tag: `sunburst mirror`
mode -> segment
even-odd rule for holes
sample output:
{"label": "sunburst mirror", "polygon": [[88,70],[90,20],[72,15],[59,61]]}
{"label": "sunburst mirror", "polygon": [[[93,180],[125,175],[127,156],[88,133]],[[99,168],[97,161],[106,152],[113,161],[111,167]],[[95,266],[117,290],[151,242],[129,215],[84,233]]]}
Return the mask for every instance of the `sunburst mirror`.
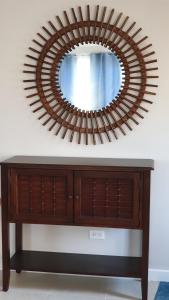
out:
{"label": "sunburst mirror", "polygon": [[30,77],[25,79],[25,90],[31,92],[27,96],[30,100],[30,105],[41,121],[43,126],[47,126],[48,130],[63,138],[67,137],[70,142],[74,141],[79,144],[91,144],[104,143],[107,139],[110,143],[113,139],[117,139],[121,134],[126,135],[126,130],[132,130],[133,125],[139,125],[139,119],[144,119],[144,113],[148,111],[147,105],[152,103],[152,97],[155,93],[156,83],[151,81],[159,77],[153,72],[159,69],[156,65],[157,61],[154,57],[155,52],[151,50],[152,44],[147,42],[147,36],[141,36],[141,28],[137,29],[135,22],[129,22],[129,17],[122,14],[117,14],[114,9],[110,10],[105,7],[96,6],[91,8],[89,5],[84,8],[71,9],[70,12],[63,11],[63,20],[58,15],[53,22],[49,21],[47,26],[42,27],[43,33],[37,33],[37,38],[32,40],[35,46],[30,47],[31,55],[26,55],[28,60],[24,65],[26,67],[24,71]]}

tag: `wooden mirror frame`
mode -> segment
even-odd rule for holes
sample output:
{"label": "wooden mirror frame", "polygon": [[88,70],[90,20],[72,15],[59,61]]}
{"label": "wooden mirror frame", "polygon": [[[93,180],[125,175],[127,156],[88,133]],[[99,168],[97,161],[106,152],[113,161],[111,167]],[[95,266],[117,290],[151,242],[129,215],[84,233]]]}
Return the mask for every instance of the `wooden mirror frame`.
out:
{"label": "wooden mirror frame", "polygon": [[[48,125],[48,130],[53,131],[57,135],[60,131],[62,139],[69,133],[69,142],[76,140],[77,143],[91,144],[104,143],[105,137],[110,143],[113,137],[117,139],[120,131],[124,135],[126,135],[125,128],[132,130],[132,123],[138,125],[138,118],[144,118],[141,112],[149,112],[143,104],[151,104],[152,101],[145,99],[146,95],[157,95],[150,89],[158,87],[156,84],[152,84],[151,80],[159,77],[153,74],[158,68],[152,65],[157,63],[157,59],[150,59],[148,58],[156,53],[149,50],[153,44],[146,44],[147,36],[140,38],[139,36],[142,29],[135,29],[135,22],[128,25],[129,17],[123,17],[122,13],[116,15],[114,9],[107,13],[107,7],[100,8],[98,4],[93,14],[90,7],[89,4],[83,11],[81,7],[71,10],[71,19],[66,11],[64,11],[64,23],[58,15],[56,19],[60,29],[56,28],[55,24],[49,21],[50,30],[43,26],[43,34],[37,33],[38,37],[41,41],[34,39],[35,48],[31,47],[28,49],[34,52],[34,56],[30,55],[25,55],[36,64],[24,63],[26,68],[23,72],[29,74],[30,78],[23,81],[27,84],[25,90],[33,91],[26,98],[35,98],[30,104],[34,113],[39,113],[38,120],[44,119],[42,126]],[[105,107],[96,111],[87,111],[81,110],[71,104],[68,100],[64,98],[61,90],[59,84],[58,74],[61,62],[66,53],[70,52],[75,46],[83,43],[93,43],[100,44],[109,48],[119,59],[124,77],[121,88],[116,98]]]}

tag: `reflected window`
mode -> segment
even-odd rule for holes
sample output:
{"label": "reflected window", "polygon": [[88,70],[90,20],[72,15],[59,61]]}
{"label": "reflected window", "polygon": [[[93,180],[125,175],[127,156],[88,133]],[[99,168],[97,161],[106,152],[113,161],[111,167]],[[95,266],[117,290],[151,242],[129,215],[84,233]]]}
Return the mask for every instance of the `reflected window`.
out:
{"label": "reflected window", "polygon": [[73,80],[72,86],[73,86],[72,92],[71,103],[77,107],[79,107],[83,110],[87,110],[91,107],[92,99],[92,93],[91,74],[91,70],[90,57],[89,55],[85,55],[81,56],[80,55],[76,57],[76,65],[74,69]]}
{"label": "reflected window", "polygon": [[115,55],[111,52],[100,52],[96,53],[82,54],[77,54],[71,53],[66,55],[63,60],[60,67],[59,76],[59,80],[61,89],[64,97],[69,100],[72,105],[74,105],[82,110],[98,110],[107,105],[116,97],[120,89],[122,80],[121,69],[119,61]]}

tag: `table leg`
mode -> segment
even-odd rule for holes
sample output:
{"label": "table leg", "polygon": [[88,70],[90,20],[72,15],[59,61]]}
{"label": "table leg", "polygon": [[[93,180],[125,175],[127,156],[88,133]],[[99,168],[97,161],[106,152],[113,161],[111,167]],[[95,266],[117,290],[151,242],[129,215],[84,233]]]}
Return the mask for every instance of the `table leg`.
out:
{"label": "table leg", "polygon": [[149,203],[150,195],[150,176],[148,172],[144,174],[143,182],[144,186],[143,203],[143,214],[142,212],[143,218],[143,228],[142,247],[142,300],[147,300],[148,298],[148,277],[149,257],[149,225],[150,205],[150,201]]}
{"label": "table leg", "polygon": [[8,212],[8,183],[7,185],[8,179],[8,171],[7,167],[2,165],[1,167],[1,171],[3,175],[4,176],[1,176],[2,196],[2,219],[1,217],[2,223],[2,287],[3,291],[7,291],[9,287],[10,273],[10,250],[9,231]]}
{"label": "table leg", "polygon": [[[18,252],[22,250],[22,223],[16,223],[15,226],[15,248],[16,252]],[[17,273],[21,273],[21,265],[18,264],[16,270]]]}
{"label": "table leg", "polygon": [[148,298],[148,277],[146,278],[145,276],[144,279],[143,277],[141,281],[142,291],[142,300],[147,300]]}
{"label": "table leg", "polygon": [[4,219],[3,212],[2,215],[2,268],[2,279],[3,291],[7,291],[9,287],[10,273],[10,257],[9,240],[9,223],[5,220]]}

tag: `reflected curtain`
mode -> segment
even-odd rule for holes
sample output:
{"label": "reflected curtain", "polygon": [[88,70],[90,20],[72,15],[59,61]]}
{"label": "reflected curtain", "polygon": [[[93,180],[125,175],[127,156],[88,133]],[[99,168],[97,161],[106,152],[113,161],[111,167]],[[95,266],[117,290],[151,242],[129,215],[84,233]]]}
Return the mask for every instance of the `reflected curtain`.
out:
{"label": "reflected curtain", "polygon": [[[70,102],[78,107],[83,109],[94,110],[100,109],[105,106],[115,98],[118,93],[119,89],[121,85],[121,74],[120,65],[118,60],[116,56],[112,53],[95,53],[93,54],[89,54],[88,58],[90,61],[90,67],[89,74],[84,74],[84,70],[81,70],[80,79],[79,76],[79,69],[78,72],[78,80],[76,72],[79,60],[84,58],[84,56],[78,55],[66,55],[61,65],[59,74],[59,78],[61,89],[65,98],[67,98]],[[90,99],[92,99],[91,107],[85,107],[86,100],[82,99],[84,95],[81,95],[78,100],[81,103],[77,103],[77,100],[75,96],[77,94],[76,87],[79,90],[84,91],[84,89],[88,90],[91,94]],[[89,77],[88,83],[86,84],[83,79],[84,75]]]}
{"label": "reflected curtain", "polygon": [[100,108],[105,106],[114,99],[117,95],[121,85],[121,71],[119,62],[117,58],[114,54],[110,53],[98,53],[96,54],[91,54],[91,74],[92,94],[92,98],[96,100],[95,101],[97,107]]}
{"label": "reflected curtain", "polygon": [[59,81],[60,85],[63,95],[63,97],[72,102],[74,91],[74,84],[76,69],[77,57],[73,55],[66,55],[63,60],[59,71]]}

